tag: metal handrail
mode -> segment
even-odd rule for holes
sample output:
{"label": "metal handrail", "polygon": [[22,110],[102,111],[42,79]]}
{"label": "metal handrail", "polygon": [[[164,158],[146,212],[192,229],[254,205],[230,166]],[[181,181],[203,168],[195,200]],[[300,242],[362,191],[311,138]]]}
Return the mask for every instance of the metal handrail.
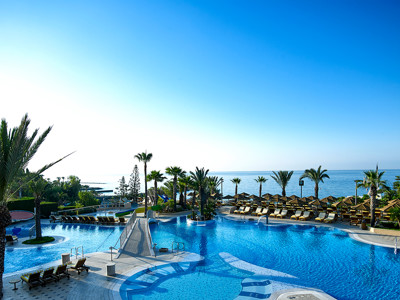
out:
{"label": "metal handrail", "polygon": [[83,249],[82,250],[81,254],[83,259],[84,255],[84,250],[83,246],[79,246],[77,247],[72,247],[70,250],[70,256],[73,257],[73,250],[75,250],[75,258],[78,259],[79,252],[79,248]]}
{"label": "metal handrail", "polygon": [[176,253],[178,253],[180,249],[180,245],[184,246],[182,247],[182,251],[185,251],[185,244],[182,242],[175,242],[176,241],[172,242],[171,251],[173,254],[174,250],[174,242],[177,245],[176,249]]}
{"label": "metal handrail", "polygon": [[155,246],[157,244],[153,244],[152,238],[149,226],[149,223],[147,219],[146,221],[147,227],[147,231],[150,244],[150,248],[154,250],[153,251],[154,257],[156,257],[156,253],[155,249],[156,251]]}
{"label": "metal handrail", "polygon": [[[130,232],[133,227],[136,220],[136,211],[134,211],[131,217],[128,221],[123,231],[117,241],[113,247],[113,248],[117,250],[122,247],[128,237]],[[116,248],[118,244],[119,241],[119,245],[120,244],[118,249]]]}
{"label": "metal handrail", "polygon": [[29,230],[29,237],[31,240],[32,236],[34,236],[33,232],[35,232],[36,226],[36,222]]}

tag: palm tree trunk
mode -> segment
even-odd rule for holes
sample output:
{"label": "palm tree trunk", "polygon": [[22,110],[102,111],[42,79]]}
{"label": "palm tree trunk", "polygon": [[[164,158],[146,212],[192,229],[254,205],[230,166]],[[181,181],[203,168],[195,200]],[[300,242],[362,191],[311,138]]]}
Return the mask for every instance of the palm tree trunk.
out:
{"label": "palm tree trunk", "polygon": [[282,189],[282,196],[285,197],[286,195],[286,191],[284,186]]}
{"label": "palm tree trunk", "polygon": [[318,183],[316,183],[315,186],[315,196],[318,200],[318,191],[319,187],[318,189]]}
{"label": "palm tree trunk", "polygon": [[202,218],[204,218],[204,195],[203,188],[200,188],[199,191],[200,200],[200,204],[201,214]]}
{"label": "palm tree trunk", "polygon": [[175,213],[177,211],[176,202],[176,192],[177,178],[178,177],[174,176],[173,189],[173,195],[174,205],[174,209]]}
{"label": "palm tree trunk", "polygon": [[259,195],[260,199],[261,198],[262,190],[262,185],[260,182]]}
{"label": "palm tree trunk", "polygon": [[377,195],[376,189],[372,188],[371,189],[370,206],[371,217],[371,221],[370,226],[373,227],[375,226],[375,217],[376,199],[376,193]]}
{"label": "palm tree trunk", "polygon": [[187,187],[185,184],[184,195],[184,205],[186,208],[187,202]]}
{"label": "palm tree trunk", "polygon": [[[236,184],[235,189],[235,195],[237,195],[238,189],[238,184]],[[238,200],[238,198],[236,198],[236,203]]]}
{"label": "palm tree trunk", "polygon": [[144,166],[144,174],[145,190],[145,218],[147,218],[147,213],[148,205],[147,200],[148,202],[147,197],[147,182],[146,177],[147,179],[147,165],[145,161]]}
{"label": "palm tree trunk", "polygon": [[11,217],[7,207],[5,204],[1,204],[0,207],[0,299],[4,298],[3,297],[3,276],[4,270],[5,250],[6,244],[5,240],[6,232],[6,227],[11,224]]}
{"label": "palm tree trunk", "polygon": [[155,179],[154,186],[155,189],[154,194],[154,205],[157,205],[158,199],[158,193],[157,182]]}
{"label": "palm tree trunk", "polygon": [[35,208],[36,212],[35,217],[35,225],[36,235],[36,239],[41,239],[42,237],[41,224],[40,215],[41,217],[40,208],[40,203],[41,201],[39,197],[38,196],[35,200]]}

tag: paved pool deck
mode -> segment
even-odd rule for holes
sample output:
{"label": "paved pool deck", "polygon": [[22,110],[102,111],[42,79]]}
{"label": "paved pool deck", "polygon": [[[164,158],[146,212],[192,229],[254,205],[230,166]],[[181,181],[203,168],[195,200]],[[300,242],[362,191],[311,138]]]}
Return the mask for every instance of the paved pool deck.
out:
{"label": "paved pool deck", "polygon": [[[180,262],[192,254],[185,252],[181,252],[177,254],[167,253],[161,255],[157,252],[157,257],[146,256],[136,257],[123,256],[111,262],[110,257],[110,252],[104,252],[100,253],[86,254],[87,260],[86,265],[90,267],[89,273],[82,272],[79,276],[76,271],[70,271],[71,276],[69,280],[65,278],[57,282],[48,283],[45,287],[37,287],[29,290],[27,284],[17,283],[18,290],[14,291],[12,289],[13,285],[8,282],[13,279],[19,279],[22,272],[9,274],[3,278],[3,285],[4,299],[61,299],[76,300],[80,299],[91,300],[97,300],[101,299],[110,300],[117,300],[121,299],[118,291],[121,284],[133,274],[139,271],[150,267],[173,262]],[[344,222],[338,222],[331,224],[322,224],[318,222],[308,221],[301,222],[288,219],[273,219],[269,218],[269,225],[296,224],[301,224],[333,227],[349,232],[351,237],[362,242],[388,247],[394,248],[395,241],[395,237],[381,235],[359,229],[359,227],[351,226]],[[271,299],[325,299],[306,290],[295,290],[284,291],[271,295]],[[251,216],[241,216],[229,214],[229,208],[224,207],[219,210],[221,215],[227,218],[241,222],[248,222]],[[172,218],[189,214],[191,212],[183,212],[176,214],[164,214],[159,217],[159,221],[167,221]],[[116,276],[107,276],[106,272],[108,264],[115,263],[116,272]],[[61,263],[61,259],[50,264],[55,266]]]}

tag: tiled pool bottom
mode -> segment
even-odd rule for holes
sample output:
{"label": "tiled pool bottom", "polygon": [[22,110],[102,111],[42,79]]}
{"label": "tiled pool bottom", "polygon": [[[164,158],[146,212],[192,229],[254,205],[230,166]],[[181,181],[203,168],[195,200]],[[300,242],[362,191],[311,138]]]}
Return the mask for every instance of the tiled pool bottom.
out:
{"label": "tiled pool bottom", "polygon": [[218,256],[199,262],[184,262],[168,264],[147,269],[136,274],[123,283],[120,289],[120,295],[123,300],[140,299],[229,299],[233,299],[239,295],[242,289],[242,280],[254,273],[237,269],[226,263]]}

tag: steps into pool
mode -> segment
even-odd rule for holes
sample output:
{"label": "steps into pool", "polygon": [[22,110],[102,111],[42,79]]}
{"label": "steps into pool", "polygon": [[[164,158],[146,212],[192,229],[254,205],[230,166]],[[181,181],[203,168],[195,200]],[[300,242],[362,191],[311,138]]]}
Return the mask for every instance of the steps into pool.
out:
{"label": "steps into pool", "polygon": [[146,291],[150,286],[155,285],[161,280],[165,280],[169,278],[177,275],[181,275],[189,272],[195,267],[196,263],[190,262],[180,262],[178,263],[172,263],[160,266],[149,268],[140,272],[135,276],[127,280],[121,285],[120,292],[121,297],[125,300],[132,299],[132,295]]}

